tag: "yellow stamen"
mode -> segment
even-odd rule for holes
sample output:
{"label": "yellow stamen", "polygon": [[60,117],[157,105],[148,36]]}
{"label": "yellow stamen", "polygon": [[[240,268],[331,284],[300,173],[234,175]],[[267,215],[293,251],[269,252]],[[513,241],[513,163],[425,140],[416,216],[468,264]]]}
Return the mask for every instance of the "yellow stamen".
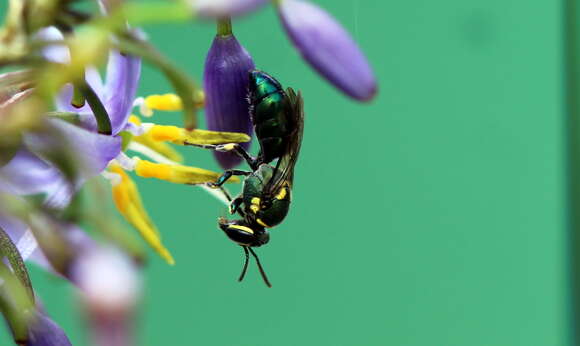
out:
{"label": "yellow stamen", "polygon": [[[202,145],[208,144],[212,145],[248,142],[250,137],[242,133],[222,132],[202,130],[195,130],[189,131],[180,127],[164,125],[157,125],[153,124],[146,133],[139,136],[134,136],[132,140],[145,146],[174,162],[183,162],[183,157],[173,148],[163,142],[168,142],[179,145],[191,145],[189,144]],[[129,121],[138,126],[142,124],[140,118],[134,115],[130,115]]]}
{"label": "yellow stamen", "polygon": [[153,163],[149,161],[143,160],[139,160],[137,165],[135,169],[137,174],[142,177],[149,178],[156,178],[162,180],[169,180],[172,175],[172,170],[169,164],[163,164]]}
{"label": "yellow stamen", "polygon": [[172,141],[180,139],[185,137],[185,130],[175,126],[158,125],[154,125],[148,133],[154,141]]}
{"label": "yellow stamen", "polygon": [[[135,171],[137,175],[146,178],[155,178],[178,184],[203,184],[212,182],[215,183],[221,174],[211,171],[195,167],[179,165],[175,165],[156,163],[144,160],[138,160],[135,167]],[[228,180],[228,182],[239,182],[238,177],[233,177]]]}
{"label": "yellow stamen", "polygon": [[151,95],[146,97],[144,102],[147,108],[154,110],[171,111],[178,111],[182,110],[182,102],[178,95],[172,94],[165,94],[163,95]]}
{"label": "yellow stamen", "polygon": [[[180,163],[183,162],[183,156],[172,147],[166,143],[161,142],[153,139],[149,132],[148,132],[140,136],[133,136],[132,140],[145,146],[167,158],[172,161]],[[141,125],[141,119],[133,114],[129,119],[130,122],[136,125]]]}
{"label": "yellow stamen", "polygon": [[110,170],[115,173],[121,176],[121,182],[113,187],[113,197],[116,207],[124,218],[137,229],[146,242],[163,258],[171,265],[176,264],[171,254],[162,244],[159,232],[146,211],[137,188],[135,184],[125,172],[117,165],[111,165]]}
{"label": "yellow stamen", "polygon": [[169,141],[175,144],[182,145],[194,144],[199,145],[209,144],[211,145],[247,142],[251,139],[249,136],[243,133],[225,132],[203,130],[197,129],[189,131],[185,129],[174,126],[158,125],[153,125],[146,135],[150,135],[153,140],[158,141]]}

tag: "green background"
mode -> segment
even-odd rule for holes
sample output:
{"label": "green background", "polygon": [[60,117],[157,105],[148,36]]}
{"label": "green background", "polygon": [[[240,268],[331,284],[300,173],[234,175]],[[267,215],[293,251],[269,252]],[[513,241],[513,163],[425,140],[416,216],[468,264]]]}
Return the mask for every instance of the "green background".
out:
{"label": "green background", "polygon": [[[216,229],[216,220],[226,209],[200,189],[154,181],[138,180],[146,204],[178,263],[171,268],[152,254],[146,273],[145,293],[138,324],[138,345],[403,345],[407,346],[562,345],[567,341],[564,219],[561,8],[557,1],[449,1],[317,0],[346,26],[366,53],[380,82],[379,95],[371,104],[359,104],[343,97],[308,67],[290,45],[271,6],[234,24],[235,35],[254,57],[257,66],[303,92],[306,106],[306,126],[302,153],[297,166],[293,206],[287,221],[272,231],[270,244],[257,250],[275,287],[267,289],[253,264],[245,283],[235,282],[242,265],[242,251]],[[147,27],[151,40],[197,80],[201,77],[204,59],[215,29],[211,22]],[[67,330],[76,346],[89,344],[72,288],[63,281],[33,269],[33,282],[52,316]],[[146,67],[140,94],[163,93],[171,89],[159,73]],[[190,164],[218,170],[209,152],[190,148],[184,151]],[[179,114],[159,113],[154,122],[179,124]],[[10,343],[3,330],[0,344]]]}

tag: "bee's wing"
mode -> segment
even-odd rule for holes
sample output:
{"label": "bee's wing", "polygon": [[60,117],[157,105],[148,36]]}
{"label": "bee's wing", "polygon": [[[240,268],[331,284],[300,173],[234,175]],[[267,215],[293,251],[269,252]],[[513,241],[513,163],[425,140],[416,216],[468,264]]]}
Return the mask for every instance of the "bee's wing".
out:
{"label": "bee's wing", "polygon": [[286,92],[289,110],[289,124],[293,130],[286,142],[286,147],[284,155],[278,161],[275,167],[274,173],[272,177],[268,182],[263,192],[270,196],[278,192],[285,182],[292,184],[294,173],[294,168],[298,158],[302,142],[304,125],[304,117],[303,100],[300,92],[296,93],[292,88],[288,88]]}

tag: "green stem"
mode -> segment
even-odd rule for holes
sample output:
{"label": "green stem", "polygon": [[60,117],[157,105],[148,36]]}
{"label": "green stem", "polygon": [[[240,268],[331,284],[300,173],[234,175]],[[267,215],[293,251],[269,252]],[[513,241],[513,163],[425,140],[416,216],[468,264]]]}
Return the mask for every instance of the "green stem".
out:
{"label": "green stem", "polygon": [[569,297],[571,301],[569,318],[570,322],[569,326],[571,335],[571,345],[580,345],[580,34],[580,7],[577,0],[564,0],[564,38],[565,60],[564,77],[566,94],[565,101],[566,171],[567,217],[567,228],[569,244],[569,262],[570,286]]}
{"label": "green stem", "polygon": [[17,248],[8,235],[0,226],[0,255],[7,258],[13,271],[16,276],[21,282],[24,287],[26,287],[32,301],[34,301],[34,294],[30,278],[27,269],[21,256]]}
{"label": "green stem", "polygon": [[33,316],[35,306],[26,289],[21,282],[10,270],[4,263],[0,261],[0,279],[4,280],[0,288],[0,312],[4,317],[12,333],[14,341],[18,345],[28,345],[28,327],[30,320]]}
{"label": "green stem", "polygon": [[112,134],[112,128],[109,116],[104,106],[99,98],[92,88],[86,83],[85,83],[79,87],[80,91],[84,96],[96,119],[98,132],[101,134],[110,135]]}
{"label": "green stem", "polygon": [[231,19],[228,17],[224,17],[226,18],[221,18],[217,20],[217,34],[221,36],[229,36],[233,35],[232,28]]}
{"label": "green stem", "polygon": [[73,97],[71,102],[72,106],[76,108],[80,108],[84,106],[85,104],[85,98],[79,86],[75,84],[73,88]]}

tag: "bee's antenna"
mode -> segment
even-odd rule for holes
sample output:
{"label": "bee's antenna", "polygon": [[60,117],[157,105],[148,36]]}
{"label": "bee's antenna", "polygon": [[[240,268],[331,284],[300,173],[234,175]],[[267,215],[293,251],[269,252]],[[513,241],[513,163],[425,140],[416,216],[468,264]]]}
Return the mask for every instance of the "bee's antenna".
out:
{"label": "bee's antenna", "polygon": [[273,287],[272,286],[268,279],[257,255],[252,249],[253,248],[249,248],[249,250],[252,254],[254,258],[255,258],[260,272],[266,285],[269,287]]}
{"label": "bee's antenna", "polygon": [[245,262],[240,276],[238,280],[240,282],[243,280],[247,271],[249,259],[249,255],[248,248],[244,246],[241,247],[244,249],[245,255]]}

